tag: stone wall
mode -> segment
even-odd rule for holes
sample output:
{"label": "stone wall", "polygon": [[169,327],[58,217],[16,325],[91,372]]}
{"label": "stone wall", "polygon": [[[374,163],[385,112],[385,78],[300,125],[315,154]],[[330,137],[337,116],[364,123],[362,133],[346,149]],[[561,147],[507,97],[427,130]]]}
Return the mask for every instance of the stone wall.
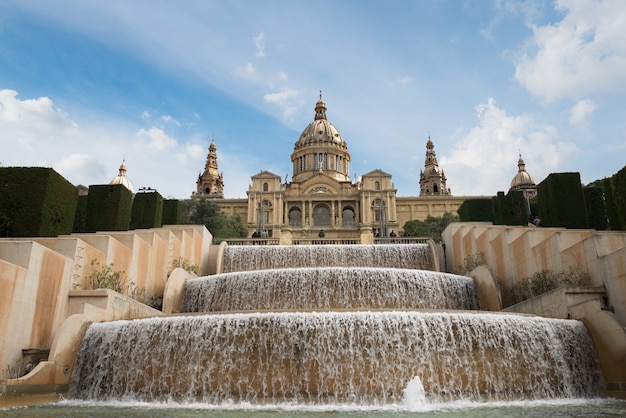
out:
{"label": "stone wall", "polygon": [[538,272],[549,270],[556,273],[575,267],[589,274],[592,285],[606,288],[607,309],[613,311],[621,324],[626,325],[626,232],[617,231],[573,230],[561,228],[545,228],[510,226],[495,226],[490,223],[453,223],[448,226],[442,235],[446,253],[446,271],[454,273],[467,257],[480,256],[482,263],[489,267],[500,286],[510,286]]}
{"label": "stone wall", "polygon": [[88,277],[94,270],[93,261],[103,266],[112,264],[115,271],[123,271],[127,281],[126,292],[136,288],[146,300],[163,296],[166,280],[179,257],[200,268],[200,274],[207,274],[209,266],[209,250],[212,238],[204,226],[177,225],[154,229],[146,229],[124,232],[78,234],[49,238],[0,239],[0,336],[0,380],[16,377],[23,374],[24,360],[23,349],[27,352],[45,352],[50,349],[55,334],[66,317],[77,312],[69,303],[71,291],[78,289],[89,290],[91,286]]}

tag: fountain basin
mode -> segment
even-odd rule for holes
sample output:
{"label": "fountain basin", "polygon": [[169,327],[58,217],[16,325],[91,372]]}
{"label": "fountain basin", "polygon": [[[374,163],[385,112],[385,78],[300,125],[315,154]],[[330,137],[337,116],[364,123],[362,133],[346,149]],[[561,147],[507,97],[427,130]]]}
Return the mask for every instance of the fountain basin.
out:
{"label": "fountain basin", "polygon": [[242,271],[266,269],[313,267],[357,267],[366,266],[373,267],[433,270],[433,265],[431,252],[429,244],[388,244],[384,245],[282,245],[260,246],[226,246],[224,253],[224,272]]}
{"label": "fountain basin", "polygon": [[418,378],[423,385],[426,399],[434,401],[465,400],[504,400],[594,397],[602,394],[603,386],[593,347],[582,322],[505,314],[457,312],[383,311],[333,312],[276,312],[177,316],[94,324],[88,329],[75,367],[70,390],[70,397],[87,400],[198,401],[214,404],[229,402],[241,403],[290,402],[321,404],[349,403],[367,405],[400,401],[408,384]]}
{"label": "fountain basin", "polygon": [[275,269],[226,273],[187,280],[182,307],[182,312],[210,312],[252,310],[327,309],[438,309],[473,310],[479,309],[474,283],[471,278],[452,274],[419,270],[361,267],[328,267],[324,268],[307,268]]}

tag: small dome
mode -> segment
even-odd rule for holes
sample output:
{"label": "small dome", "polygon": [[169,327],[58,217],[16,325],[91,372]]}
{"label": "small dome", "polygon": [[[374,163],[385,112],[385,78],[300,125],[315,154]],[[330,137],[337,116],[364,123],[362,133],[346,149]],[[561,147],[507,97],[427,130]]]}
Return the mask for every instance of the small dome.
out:
{"label": "small dome", "polygon": [[121,165],[120,164],[119,172],[118,176],[117,176],[110,181],[109,185],[121,184],[133,193],[134,193],[134,191],[131,183],[126,176],[126,167],[124,159]]}
{"label": "small dome", "polygon": [[531,186],[534,187],[536,186],[536,182],[535,178],[531,174],[526,171],[525,167],[525,163],[520,154],[518,162],[518,173],[512,178],[510,189],[514,190]]}

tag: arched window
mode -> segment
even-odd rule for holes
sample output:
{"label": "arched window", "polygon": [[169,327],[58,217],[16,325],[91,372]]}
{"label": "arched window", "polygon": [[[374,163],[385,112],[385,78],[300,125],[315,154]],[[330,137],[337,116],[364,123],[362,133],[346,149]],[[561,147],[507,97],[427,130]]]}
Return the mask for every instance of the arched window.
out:
{"label": "arched window", "polygon": [[289,212],[289,225],[295,227],[301,227],[302,225],[302,214],[299,208],[292,208]]}
{"label": "arched window", "polygon": [[379,181],[375,181],[375,190],[379,190],[381,189],[381,185]]}
{"label": "arched window", "polygon": [[264,182],[263,185],[263,191],[266,192],[268,191],[268,183]]}
{"label": "arched window", "polygon": [[353,209],[349,207],[347,207],[343,209],[342,214],[342,225],[345,226],[354,226],[355,224],[355,213]]}
{"label": "arched window", "polygon": [[437,183],[433,184],[433,193],[436,194],[439,192],[439,188],[437,184],[435,184]]}
{"label": "arched window", "polygon": [[330,226],[330,211],[327,205],[320,204],[314,208],[313,214],[314,218],[314,226]]}
{"label": "arched window", "polygon": [[375,213],[375,222],[382,222],[384,219],[385,201],[380,199],[379,197],[372,202],[372,207]]}

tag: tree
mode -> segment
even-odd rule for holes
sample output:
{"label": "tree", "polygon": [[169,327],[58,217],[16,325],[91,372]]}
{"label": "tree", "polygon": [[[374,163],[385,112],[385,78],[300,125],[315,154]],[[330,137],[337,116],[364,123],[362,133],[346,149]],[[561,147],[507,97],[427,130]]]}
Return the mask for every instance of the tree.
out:
{"label": "tree", "polygon": [[441,234],[450,223],[459,221],[459,217],[449,212],[445,212],[441,217],[434,217],[429,215],[424,221],[412,220],[405,223],[404,227],[404,231],[409,233],[409,235],[417,237],[428,237],[437,240],[441,240]]}
{"label": "tree", "polygon": [[214,243],[218,243],[229,238],[242,238],[247,236],[247,229],[239,215],[229,216],[221,212],[220,208],[215,202],[205,199],[199,199],[197,200],[188,200],[182,201],[182,224],[188,224],[203,225],[212,233]]}

